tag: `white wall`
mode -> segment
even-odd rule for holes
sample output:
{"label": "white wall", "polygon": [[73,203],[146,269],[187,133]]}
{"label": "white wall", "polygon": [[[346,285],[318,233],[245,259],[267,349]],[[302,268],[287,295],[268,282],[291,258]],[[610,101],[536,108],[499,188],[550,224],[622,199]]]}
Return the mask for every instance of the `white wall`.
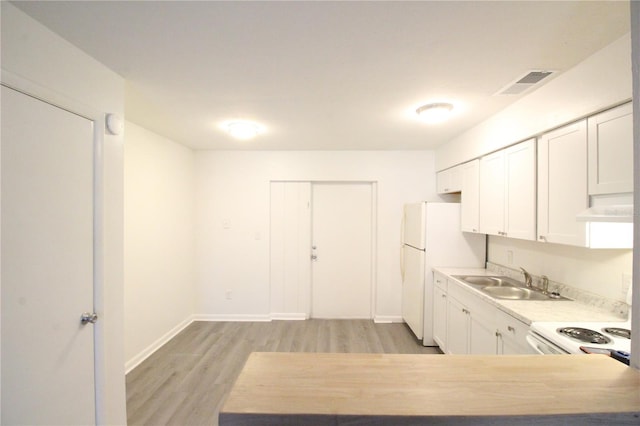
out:
{"label": "white wall", "polygon": [[[17,76],[30,92],[63,98],[88,109],[117,114],[124,116],[124,80],[90,57],[15,8],[4,0],[1,4],[1,32],[2,41],[1,62],[4,80]],[[102,162],[104,182],[104,206],[98,213],[103,217],[104,234],[102,264],[104,269],[98,271],[104,283],[97,295],[97,303],[102,319],[95,326],[98,337],[96,360],[99,366],[97,381],[99,385],[97,390],[98,421],[104,424],[126,424],[123,335],[122,220],[123,181],[123,140],[122,136],[105,135]]]}
{"label": "white wall", "polygon": [[127,372],[174,335],[191,321],[195,307],[195,155],[192,150],[151,132],[133,123],[127,122],[125,130],[124,207],[124,286],[125,352]]}
{"label": "white wall", "polygon": [[[197,185],[196,202],[197,220],[197,300],[196,313],[202,318],[267,319],[269,315],[269,222],[270,201],[269,190],[271,180],[328,181],[378,181],[378,235],[376,309],[375,315],[379,320],[400,318],[401,312],[401,281],[399,269],[400,225],[403,203],[424,200],[436,200],[434,160],[433,152],[356,152],[346,151],[282,152],[202,151],[196,154]],[[224,298],[227,290],[233,292],[231,300]]]}
{"label": "white wall", "polygon": [[551,129],[630,99],[632,95],[631,73],[630,36],[627,35],[594,54],[573,68],[565,72],[482,123],[470,129],[446,144],[439,147],[436,153],[436,169],[441,170],[526,139]]}
{"label": "white wall", "polygon": [[564,284],[617,301],[626,302],[626,287],[623,287],[623,274],[629,277],[632,273],[632,250],[610,249],[591,249],[555,244],[542,243],[494,236],[489,236],[488,261],[516,269],[523,267],[532,274],[537,276],[547,275],[550,280]]}

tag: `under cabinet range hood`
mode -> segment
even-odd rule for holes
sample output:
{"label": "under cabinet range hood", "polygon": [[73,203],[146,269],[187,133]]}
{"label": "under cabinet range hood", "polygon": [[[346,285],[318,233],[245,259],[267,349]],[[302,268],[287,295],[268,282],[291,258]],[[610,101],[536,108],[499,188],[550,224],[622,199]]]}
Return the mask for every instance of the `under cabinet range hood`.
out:
{"label": "under cabinet range hood", "polygon": [[603,205],[601,206],[593,206],[577,215],[577,220],[585,222],[604,222],[627,223],[633,223],[633,205]]}
{"label": "under cabinet range hood", "polygon": [[577,221],[585,223],[590,248],[615,248],[628,249],[633,248],[633,205],[604,205],[600,206],[593,206],[577,215]]}

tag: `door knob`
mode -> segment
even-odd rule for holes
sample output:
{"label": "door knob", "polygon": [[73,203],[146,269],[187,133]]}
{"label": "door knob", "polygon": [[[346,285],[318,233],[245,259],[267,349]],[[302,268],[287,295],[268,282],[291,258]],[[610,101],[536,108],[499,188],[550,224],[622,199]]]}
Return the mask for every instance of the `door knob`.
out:
{"label": "door knob", "polygon": [[96,323],[98,319],[98,315],[94,312],[95,313],[90,313],[86,312],[81,315],[81,324],[85,325],[89,323],[95,324]]}

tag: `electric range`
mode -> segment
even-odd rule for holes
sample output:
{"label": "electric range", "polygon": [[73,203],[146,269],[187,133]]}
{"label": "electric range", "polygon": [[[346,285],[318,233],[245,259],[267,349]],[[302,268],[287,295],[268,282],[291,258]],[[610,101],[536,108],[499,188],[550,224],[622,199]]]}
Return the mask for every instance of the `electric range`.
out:
{"label": "electric range", "polygon": [[535,322],[531,324],[527,340],[529,344],[538,354],[571,354],[604,353],[628,364],[628,360],[631,340],[630,321],[622,321],[620,322]]}

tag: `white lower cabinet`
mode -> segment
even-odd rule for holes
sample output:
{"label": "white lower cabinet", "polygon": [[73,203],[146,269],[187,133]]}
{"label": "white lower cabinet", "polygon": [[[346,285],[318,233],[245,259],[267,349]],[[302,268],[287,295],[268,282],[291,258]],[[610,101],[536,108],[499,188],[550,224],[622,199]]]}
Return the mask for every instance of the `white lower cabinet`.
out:
{"label": "white lower cabinet", "polygon": [[447,317],[446,321],[447,331],[447,348],[446,353],[453,354],[496,354],[496,340],[494,323],[493,319],[495,307],[470,293],[459,284],[451,279],[448,283],[447,304]]}
{"label": "white lower cabinet", "polygon": [[438,273],[434,273],[434,277],[433,320],[433,339],[443,352],[447,351],[447,277]]}
{"label": "white lower cabinet", "polygon": [[470,331],[468,311],[465,306],[452,297],[447,297],[447,315],[446,319],[447,335],[447,344],[445,353],[452,354],[469,354],[469,341]]}
{"label": "white lower cabinet", "polygon": [[497,353],[506,355],[513,354],[523,354],[534,353],[527,343],[526,338],[529,328],[529,326],[508,314],[498,309],[496,316],[496,321]]}
{"label": "white lower cabinet", "polygon": [[476,314],[470,315],[470,337],[469,354],[489,355],[496,354],[496,334],[495,327],[491,318],[486,317]]}
{"label": "white lower cabinet", "polygon": [[[453,279],[448,279],[444,274],[434,273],[434,283],[434,339],[444,353],[451,354],[528,354],[532,353],[526,341],[526,336],[528,332],[528,325],[499,309],[495,306],[469,291],[466,287]],[[438,279],[442,285],[437,285]]]}

